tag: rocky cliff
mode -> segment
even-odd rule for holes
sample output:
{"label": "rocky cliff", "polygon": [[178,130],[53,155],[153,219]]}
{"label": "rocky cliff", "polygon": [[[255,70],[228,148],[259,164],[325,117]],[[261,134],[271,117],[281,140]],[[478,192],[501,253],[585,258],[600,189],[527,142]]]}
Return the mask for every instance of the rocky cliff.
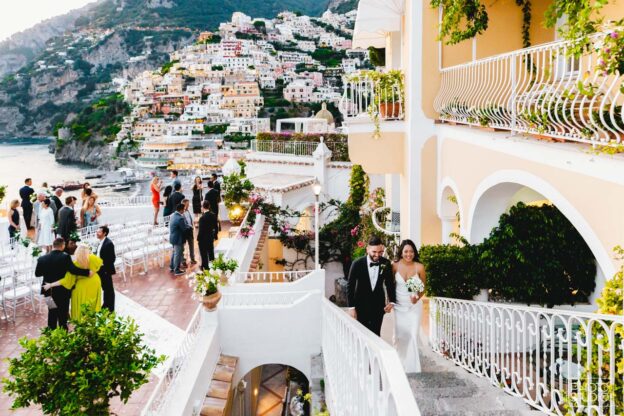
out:
{"label": "rocky cliff", "polygon": [[64,144],[61,147],[57,146],[55,154],[55,159],[60,162],[64,162],[83,163],[92,166],[96,166],[103,169],[112,170],[122,165],[123,157],[118,157],[115,153],[115,149],[109,145],[97,140],[90,140],[85,142],[74,140]]}

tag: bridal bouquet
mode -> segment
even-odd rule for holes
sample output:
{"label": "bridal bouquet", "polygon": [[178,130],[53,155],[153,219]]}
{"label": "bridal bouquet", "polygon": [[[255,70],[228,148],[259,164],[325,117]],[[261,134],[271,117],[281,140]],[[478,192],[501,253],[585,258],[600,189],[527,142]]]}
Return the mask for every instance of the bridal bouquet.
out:
{"label": "bridal bouquet", "polygon": [[410,278],[406,281],[406,285],[408,289],[409,292],[414,293],[419,293],[424,292],[425,288],[423,283],[419,278],[413,277],[411,278]]}

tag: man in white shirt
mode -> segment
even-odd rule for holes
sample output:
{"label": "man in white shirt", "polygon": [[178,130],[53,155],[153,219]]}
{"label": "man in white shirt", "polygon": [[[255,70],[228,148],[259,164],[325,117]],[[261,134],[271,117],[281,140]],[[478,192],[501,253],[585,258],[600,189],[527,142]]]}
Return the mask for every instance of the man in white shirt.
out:
{"label": "man in white shirt", "polygon": [[361,323],[375,334],[380,335],[384,314],[391,311],[396,300],[396,285],[392,271],[391,261],[383,257],[384,246],[380,238],[375,236],[369,240],[367,248],[367,255],[356,260],[352,263],[348,278],[348,299],[349,313]]}

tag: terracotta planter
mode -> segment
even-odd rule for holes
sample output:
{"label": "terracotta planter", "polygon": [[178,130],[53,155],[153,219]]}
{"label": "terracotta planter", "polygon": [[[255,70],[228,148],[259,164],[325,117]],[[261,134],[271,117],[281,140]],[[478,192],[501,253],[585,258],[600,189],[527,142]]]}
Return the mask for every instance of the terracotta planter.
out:
{"label": "terracotta planter", "polygon": [[217,291],[216,293],[210,295],[204,296],[203,295],[202,301],[204,308],[208,311],[212,311],[216,310],[218,302],[220,301],[222,296],[221,292]]}
{"label": "terracotta planter", "polygon": [[379,108],[380,118],[385,119],[395,119],[400,117],[401,111],[401,105],[398,101],[393,103],[380,103]]}
{"label": "terracotta planter", "polygon": [[222,285],[227,285],[229,282],[227,275],[223,272],[221,272],[220,279],[221,286]]}

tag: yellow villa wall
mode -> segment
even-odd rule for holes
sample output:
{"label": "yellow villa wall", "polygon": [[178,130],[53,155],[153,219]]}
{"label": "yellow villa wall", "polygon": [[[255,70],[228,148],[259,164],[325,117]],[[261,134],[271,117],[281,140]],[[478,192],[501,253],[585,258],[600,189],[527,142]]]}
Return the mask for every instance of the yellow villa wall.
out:
{"label": "yellow villa wall", "polygon": [[[466,226],[470,218],[470,210],[478,185],[486,178],[498,171],[507,170],[520,170],[536,176],[547,182],[561,194],[580,214],[587,222],[609,255],[613,247],[624,243],[624,222],[622,218],[624,203],[624,187],[617,184],[567,170],[556,168],[499,152],[475,145],[452,139],[445,139],[441,148],[441,178],[449,177],[456,183],[465,218],[461,220]],[[468,160],[470,164],[468,169],[466,165]],[[615,267],[616,262],[612,260]]]}
{"label": "yellow villa wall", "polygon": [[422,244],[437,244],[441,242],[441,224],[437,214],[436,204],[437,194],[437,160],[436,156],[437,150],[437,137],[433,136],[426,141],[423,147],[421,165],[422,166],[421,183],[422,190],[421,197],[421,210],[422,214],[421,233],[421,240]]}

